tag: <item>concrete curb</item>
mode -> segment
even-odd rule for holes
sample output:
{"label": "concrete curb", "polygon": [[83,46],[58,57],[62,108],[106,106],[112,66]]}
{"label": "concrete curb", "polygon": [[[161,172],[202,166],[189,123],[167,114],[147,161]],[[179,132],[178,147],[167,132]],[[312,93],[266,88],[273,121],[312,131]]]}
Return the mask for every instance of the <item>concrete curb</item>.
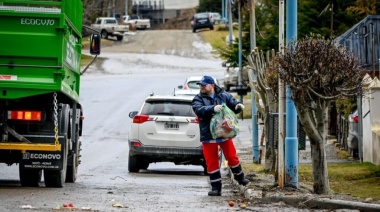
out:
{"label": "concrete curb", "polygon": [[294,207],[299,207],[311,209],[356,209],[362,211],[380,211],[380,204],[375,204],[359,202],[348,201],[340,200],[334,200],[327,198],[316,198],[304,196],[305,197],[285,196],[279,196],[263,197],[261,190],[255,190],[249,189],[244,186],[238,184],[238,182],[234,178],[229,168],[228,175],[230,177],[232,184],[238,187],[240,193],[247,199],[251,201],[255,200],[265,204],[275,203],[279,202],[283,202]]}

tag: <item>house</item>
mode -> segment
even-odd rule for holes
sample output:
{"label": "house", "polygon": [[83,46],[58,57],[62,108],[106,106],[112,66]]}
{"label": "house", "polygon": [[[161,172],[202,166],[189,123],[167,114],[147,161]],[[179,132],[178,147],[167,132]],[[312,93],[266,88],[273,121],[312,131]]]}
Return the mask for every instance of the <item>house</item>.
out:
{"label": "house", "polygon": [[380,49],[380,15],[369,15],[350,29],[340,36],[336,38],[336,42],[352,51],[355,55],[356,54],[359,60],[359,64],[367,70],[373,78],[374,76],[371,75],[374,71],[376,76],[379,76]]}
{"label": "house", "polygon": [[340,36],[336,38],[336,42],[350,50],[358,57],[359,63],[366,71],[364,78],[364,92],[362,96],[358,98],[358,118],[359,116],[358,128],[359,158],[364,162],[370,162],[376,165],[380,165],[380,110],[378,109],[380,106],[380,83],[379,79],[380,69],[380,15],[369,15],[346,32]]}
{"label": "house", "polygon": [[164,23],[168,20],[180,16],[182,11],[191,8],[196,8],[199,4],[199,0],[155,0],[132,0],[132,13],[151,19],[152,23]]}

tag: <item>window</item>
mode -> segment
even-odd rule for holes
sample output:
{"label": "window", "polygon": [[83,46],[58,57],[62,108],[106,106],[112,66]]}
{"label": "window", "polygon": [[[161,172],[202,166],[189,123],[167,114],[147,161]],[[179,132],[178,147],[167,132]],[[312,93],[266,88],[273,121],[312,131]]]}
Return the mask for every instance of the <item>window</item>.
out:
{"label": "window", "polygon": [[141,114],[152,115],[161,115],[178,116],[182,116],[195,117],[196,116],[192,108],[191,103],[192,102],[172,101],[149,101],[144,104]]}

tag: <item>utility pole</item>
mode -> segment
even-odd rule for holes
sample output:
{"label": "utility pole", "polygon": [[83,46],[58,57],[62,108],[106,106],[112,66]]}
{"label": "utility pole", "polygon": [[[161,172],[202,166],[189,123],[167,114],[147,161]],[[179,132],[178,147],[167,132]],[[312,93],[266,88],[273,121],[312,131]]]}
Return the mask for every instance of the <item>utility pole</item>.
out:
{"label": "utility pole", "polygon": [[[292,99],[292,92],[289,86],[286,86],[286,128],[285,151],[285,182],[286,186],[291,187],[298,189],[299,188],[298,179],[298,148],[297,125],[297,113],[294,102]],[[290,42],[297,40],[297,0],[286,0],[286,46],[294,45],[295,44]]]}
{"label": "utility pole", "polygon": [[[278,143],[278,183],[280,188],[283,189],[284,187],[284,140],[285,136],[284,129],[284,115],[285,97],[284,93],[285,87],[283,80],[282,81],[279,77],[278,81],[279,87],[279,94],[278,98],[279,103],[278,108]],[[279,50],[280,54],[284,54],[284,11],[284,0],[280,0],[279,3]]]}
{"label": "utility pole", "polygon": [[[253,152],[253,163],[260,163],[260,153],[259,149],[258,132],[258,126],[257,119],[258,121],[257,114],[257,107],[255,99],[255,93],[254,91],[255,87],[252,87],[251,90],[252,113],[252,124],[253,128],[252,132]],[[250,3],[250,11],[251,9],[250,16],[250,42],[251,52],[255,50],[256,46],[256,32],[255,27],[256,29],[255,21],[256,23],[255,12],[255,0],[251,0]],[[253,77],[256,78],[257,81],[257,77]]]}

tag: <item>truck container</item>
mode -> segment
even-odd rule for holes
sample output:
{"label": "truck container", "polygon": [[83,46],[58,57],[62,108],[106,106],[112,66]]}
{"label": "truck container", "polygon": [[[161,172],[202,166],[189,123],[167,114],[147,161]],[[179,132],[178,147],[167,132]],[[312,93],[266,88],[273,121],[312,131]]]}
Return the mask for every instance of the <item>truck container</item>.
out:
{"label": "truck container", "polygon": [[[82,0],[0,0],[0,136],[0,162],[9,165],[18,165],[21,186],[36,187],[42,185],[41,179],[43,174],[45,187],[63,187],[65,182],[76,182],[78,166],[80,163],[81,137],[83,126],[83,108],[79,102],[81,67],[82,35],[82,19],[83,9]],[[100,54],[100,35],[95,33],[91,38],[90,52],[94,55]]]}

